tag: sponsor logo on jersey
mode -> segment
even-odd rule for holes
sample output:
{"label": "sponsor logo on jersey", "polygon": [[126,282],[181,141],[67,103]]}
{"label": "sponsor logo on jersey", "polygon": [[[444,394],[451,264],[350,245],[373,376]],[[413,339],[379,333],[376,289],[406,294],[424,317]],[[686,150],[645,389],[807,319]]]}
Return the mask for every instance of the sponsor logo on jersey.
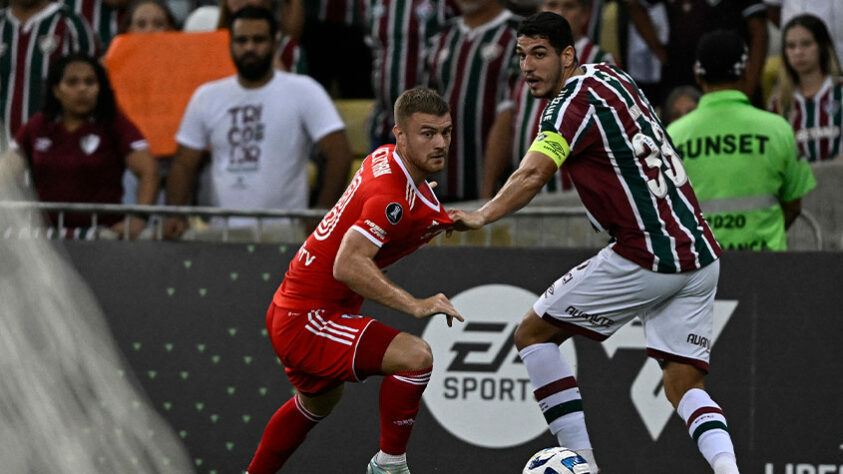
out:
{"label": "sponsor logo on jersey", "polygon": [[389,149],[384,149],[372,155],[372,171],[375,178],[379,177],[386,174],[391,174],[391,168],[389,162]]}
{"label": "sponsor logo on jersey", "polygon": [[52,140],[47,137],[37,137],[34,142],[33,146],[35,151],[42,152],[49,150],[52,145]]}
{"label": "sponsor logo on jersey", "polygon": [[354,177],[341,198],[323,219],[313,234],[316,239],[321,241],[328,238],[338,223],[346,207],[360,185],[362,181],[361,172],[362,168],[360,168]]}
{"label": "sponsor logo on jersey", "polygon": [[45,55],[50,55],[58,48],[59,44],[59,38],[54,35],[44,35],[39,37],[37,41],[40,51]]}
{"label": "sponsor logo on jersey", "polygon": [[385,212],[388,220],[393,226],[399,223],[403,215],[403,209],[401,205],[397,201],[389,204],[386,208]]}
{"label": "sponsor logo on jersey", "polygon": [[94,134],[89,134],[81,137],[79,144],[81,149],[88,155],[92,154],[99,146],[101,140],[99,136]]}
{"label": "sponsor logo on jersey", "polygon": [[[537,407],[528,375],[514,344],[513,335],[521,314],[535,302],[538,295],[516,286],[495,284],[471,288],[451,298],[453,305],[466,319],[467,323],[448,328],[442,318],[432,318],[428,323],[422,336],[430,345],[440,369],[434,370],[423,396],[426,405],[443,428],[456,437],[472,445],[490,448],[503,448],[521,445],[547,433],[547,424]],[[575,341],[568,341],[559,348],[563,356],[576,371]]]}
{"label": "sponsor logo on jersey", "polygon": [[503,51],[503,47],[496,43],[492,43],[486,45],[482,47],[481,52],[481,56],[485,61],[489,62],[494,60],[500,56]]}
{"label": "sponsor logo on jersey", "polygon": [[366,218],[365,223],[369,228],[369,232],[378,239],[382,241],[386,239],[386,231],[381,227],[375,223]]}

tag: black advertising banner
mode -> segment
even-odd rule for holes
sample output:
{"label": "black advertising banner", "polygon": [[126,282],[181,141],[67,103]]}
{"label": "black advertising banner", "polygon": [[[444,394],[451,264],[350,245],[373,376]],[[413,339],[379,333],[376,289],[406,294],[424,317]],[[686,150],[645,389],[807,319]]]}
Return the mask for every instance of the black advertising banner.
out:
{"label": "black advertising banner", "polygon": [[[116,340],[140,385],[189,450],[198,474],[240,473],[246,468],[267,420],[293,393],[266,335],[263,318],[296,246],[134,242],[67,242],[68,254],[103,306]],[[709,391],[726,413],[742,472],[765,474],[843,474],[843,290],[843,253],[729,253],[723,257],[715,313]],[[388,276],[419,297],[444,292],[468,320],[449,329],[442,318],[421,321],[368,302],[361,311],[399,329],[424,337],[434,351],[434,369],[408,451],[409,464],[415,473],[517,474],[534,451],[555,444],[533,399],[527,375],[511,339],[515,326],[540,293],[570,268],[595,254],[593,250],[453,248],[425,248],[388,269]],[[643,330],[635,321],[602,343],[581,339],[567,342],[559,349],[577,372],[589,430],[602,473],[711,473],[663,394],[659,364],[645,356]],[[378,378],[346,387],[345,396],[332,415],[316,427],[282,473],[362,472],[378,445]]]}

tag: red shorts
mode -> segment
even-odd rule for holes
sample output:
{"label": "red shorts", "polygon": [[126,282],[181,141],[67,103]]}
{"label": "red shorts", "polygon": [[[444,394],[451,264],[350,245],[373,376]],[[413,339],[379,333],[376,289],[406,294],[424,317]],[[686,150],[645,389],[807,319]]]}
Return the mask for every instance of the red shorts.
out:
{"label": "red shorts", "polygon": [[311,396],[326,392],[346,382],[359,382],[372,375],[382,374],[382,360],[388,346],[399,331],[383,324],[371,318],[338,310],[283,308],[272,303],[267,311],[266,323],[273,346],[285,369],[286,374],[294,387],[303,394]]}

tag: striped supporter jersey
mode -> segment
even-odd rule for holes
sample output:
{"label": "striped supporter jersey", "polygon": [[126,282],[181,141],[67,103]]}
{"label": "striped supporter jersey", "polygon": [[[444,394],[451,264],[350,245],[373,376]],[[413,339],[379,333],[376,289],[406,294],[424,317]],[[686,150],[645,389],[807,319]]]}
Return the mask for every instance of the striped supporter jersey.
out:
{"label": "striped supporter jersey", "polygon": [[112,39],[117,35],[119,26],[126,12],[124,9],[116,8],[109,5],[103,0],[62,0],[66,5],[78,15],[85,19],[98,37],[103,52],[107,50]]}
{"label": "striped supporter jersey", "polygon": [[86,22],[67,7],[59,3],[50,3],[23,24],[7,9],[0,9],[0,106],[6,137],[13,137],[16,132],[37,110],[41,103],[43,91],[42,85],[46,79],[49,64],[54,59],[72,52],[80,51],[94,56],[97,50],[95,37]]}
{"label": "striped supporter jersey", "polygon": [[369,43],[373,51],[373,89],[376,93],[370,124],[370,136],[377,137],[379,141],[394,141],[391,135],[394,122],[393,113],[393,105],[402,92],[421,83],[425,64],[426,50],[429,41],[457,11],[451,0],[364,0],[365,14]]}
{"label": "striped supporter jersey", "polygon": [[[543,111],[549,101],[546,99],[533,97],[523,76],[518,82],[514,92],[515,109],[513,150],[512,159],[512,168],[516,169],[535,138]],[[601,48],[586,37],[582,37],[574,44],[579,64],[600,63],[616,64],[612,55]],[[543,188],[543,192],[559,192],[573,189],[573,185],[566,168],[562,167]]]}
{"label": "striped supporter jersey", "polygon": [[439,184],[437,191],[445,200],[464,200],[477,198],[482,184],[486,140],[497,113],[505,108],[512,106],[511,95],[518,73],[515,55],[517,18],[505,9],[500,15],[485,24],[470,30],[460,17],[453,19],[433,41],[433,46],[428,54],[429,86],[437,91],[449,102],[454,127],[447,165],[444,171],[436,179]]}
{"label": "striped supporter jersey", "polygon": [[680,272],[704,267],[719,257],[721,250],[705,221],[680,159],[649,102],[631,78],[617,67],[605,64],[582,65],[585,74],[569,79],[558,96],[550,102],[544,112],[537,140],[541,140],[545,132],[561,134],[570,146],[570,154],[563,165],[567,168],[592,222],[599,230],[607,230],[616,240],[612,247],[617,253],[647,269],[664,273]]}
{"label": "striped supporter jersey", "polygon": [[363,22],[361,0],[307,0],[303,2],[304,4],[306,17],[313,21],[329,23],[337,23],[349,25],[361,25]]}
{"label": "striped supporter jersey", "polygon": [[[797,89],[794,93],[793,101],[790,111],[786,117],[794,131],[798,153],[810,161],[832,160],[843,153],[843,78],[839,77],[835,78],[828,76],[814,97],[806,98]],[[770,110],[775,113],[782,114],[777,108],[777,101],[773,101]]]}

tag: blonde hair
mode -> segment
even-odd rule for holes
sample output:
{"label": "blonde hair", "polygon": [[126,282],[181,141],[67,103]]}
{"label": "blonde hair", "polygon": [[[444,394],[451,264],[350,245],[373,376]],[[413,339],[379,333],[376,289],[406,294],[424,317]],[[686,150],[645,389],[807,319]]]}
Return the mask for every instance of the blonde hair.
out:
{"label": "blonde hair", "polygon": [[448,102],[443,99],[437,92],[429,88],[423,87],[415,87],[404,92],[399,96],[394,105],[394,115],[396,123],[400,128],[404,124],[409,117],[415,113],[423,113],[437,116],[441,116],[449,113],[450,109]]}

